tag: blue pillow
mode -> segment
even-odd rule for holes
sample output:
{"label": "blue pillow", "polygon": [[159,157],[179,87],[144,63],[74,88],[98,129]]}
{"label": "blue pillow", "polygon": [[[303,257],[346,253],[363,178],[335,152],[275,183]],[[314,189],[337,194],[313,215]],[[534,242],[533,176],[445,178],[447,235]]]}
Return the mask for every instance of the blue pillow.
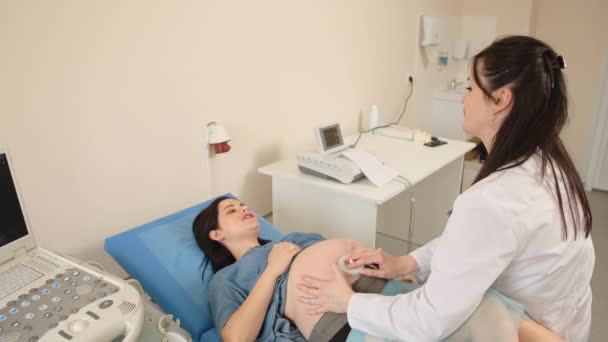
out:
{"label": "blue pillow", "polygon": [[[192,231],[192,222],[197,214],[213,202],[214,198],[202,203],[106,239],[105,250],[134,278],[140,281],[145,290],[151,297],[167,313],[173,314],[175,318],[179,318],[183,327],[191,333],[194,341],[213,328],[208,305],[208,284],[214,274],[211,264],[196,244]],[[262,217],[258,216],[261,230],[259,237],[275,241],[282,238],[283,234]],[[223,196],[234,197],[230,193]]]}

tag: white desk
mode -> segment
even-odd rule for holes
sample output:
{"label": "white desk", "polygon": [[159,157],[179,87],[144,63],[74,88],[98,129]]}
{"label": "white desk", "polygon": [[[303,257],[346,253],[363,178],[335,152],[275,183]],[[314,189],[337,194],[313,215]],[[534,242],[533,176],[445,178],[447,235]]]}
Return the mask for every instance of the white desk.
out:
{"label": "white desk", "polygon": [[300,173],[295,157],[277,162],[260,168],[260,173],[272,176],[273,198],[273,223],[284,232],[318,232],[329,238],[350,238],[397,253],[402,253],[410,248],[410,243],[421,245],[440,235],[447,220],[447,213],[452,207],[453,202],[460,192],[463,166],[463,154],[475,147],[473,143],[445,139],[449,144],[431,148],[415,142],[368,134],[363,134],[356,148],[370,152],[387,165],[395,169],[412,184],[408,187],[396,179],[379,189],[366,178],[350,184],[345,184]]}

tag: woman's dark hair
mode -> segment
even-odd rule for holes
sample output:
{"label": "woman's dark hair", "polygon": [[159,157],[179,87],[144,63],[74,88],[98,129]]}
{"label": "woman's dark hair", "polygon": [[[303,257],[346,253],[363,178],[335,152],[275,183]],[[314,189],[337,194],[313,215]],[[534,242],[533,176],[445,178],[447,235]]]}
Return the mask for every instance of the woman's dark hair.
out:
{"label": "woman's dark hair", "polygon": [[[223,268],[232,264],[237,261],[227,248],[218,242],[210,238],[209,233],[213,230],[218,229],[219,221],[218,222],[219,204],[224,200],[232,198],[230,197],[223,196],[216,199],[206,208],[197,215],[193,222],[193,233],[198,246],[210,260],[214,271],[217,272]],[[271,241],[269,241],[258,238],[258,242],[263,245]]]}
{"label": "woman's dark hair", "polygon": [[[568,118],[566,84],[561,70],[565,68],[564,59],[545,43],[535,38],[524,36],[508,36],[497,40],[473,57],[472,68],[475,81],[487,98],[494,100],[491,92],[506,85],[513,93],[513,105],[510,113],[504,120],[496,135],[490,153],[475,179],[475,184],[496,171],[503,170],[520,165],[538,152],[542,160],[540,179],[544,179],[548,164],[552,172],[556,196],[560,211],[565,239],[568,235],[566,211],[572,219],[575,239],[582,222],[586,238],[590,235],[592,223],[591,212],[581,179],[560,138],[560,133]],[[567,202],[563,199],[562,193],[567,197]],[[565,203],[570,204],[565,209]]]}

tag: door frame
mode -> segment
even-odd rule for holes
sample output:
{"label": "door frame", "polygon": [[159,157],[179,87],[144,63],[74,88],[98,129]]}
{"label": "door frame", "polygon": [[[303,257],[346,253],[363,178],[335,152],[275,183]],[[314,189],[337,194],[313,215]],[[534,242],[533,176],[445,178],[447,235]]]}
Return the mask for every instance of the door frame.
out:
{"label": "door frame", "polygon": [[604,51],[604,58],[600,73],[601,77],[597,94],[596,106],[592,116],[588,145],[585,164],[585,170],[583,179],[585,186],[585,190],[590,191],[593,189],[608,191],[608,184],[601,184],[599,178],[599,168],[604,164],[604,158],[608,158],[606,153],[602,154],[602,152],[608,150],[608,46]]}

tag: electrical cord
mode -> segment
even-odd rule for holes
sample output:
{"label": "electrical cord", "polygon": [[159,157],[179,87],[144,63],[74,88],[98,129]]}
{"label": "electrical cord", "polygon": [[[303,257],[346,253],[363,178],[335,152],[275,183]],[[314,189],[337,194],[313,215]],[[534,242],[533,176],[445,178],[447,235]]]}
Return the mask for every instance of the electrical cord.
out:
{"label": "electrical cord", "polygon": [[95,267],[96,268],[102,272],[106,272],[104,266],[97,262],[95,261],[89,260],[82,263],[83,264],[89,266]]}
{"label": "electrical cord", "polygon": [[139,281],[133,278],[129,278],[124,280],[131,285],[143,296],[145,293],[143,287]]}
{"label": "electrical cord", "polygon": [[410,75],[408,79],[410,86],[410,91],[405,101],[400,115],[397,121],[396,121],[391,124],[399,124],[402,119],[405,113],[407,106],[409,100],[413,93],[413,77],[411,76]]}
{"label": "electrical cord", "polygon": [[354,144],[353,144],[348,147],[353,148],[357,145],[362,135],[362,134],[374,131],[381,128],[386,128],[392,125],[395,125],[399,123],[402,119],[405,113],[409,100],[411,97],[413,93],[413,77],[409,76],[408,80],[410,85],[410,90],[408,95],[405,100],[401,113],[399,117],[396,121],[393,122],[388,124],[375,127],[367,130],[360,133]]}
{"label": "electrical cord", "polygon": [[401,175],[398,175],[395,179],[409,188],[412,185],[410,181],[405,177]]}

